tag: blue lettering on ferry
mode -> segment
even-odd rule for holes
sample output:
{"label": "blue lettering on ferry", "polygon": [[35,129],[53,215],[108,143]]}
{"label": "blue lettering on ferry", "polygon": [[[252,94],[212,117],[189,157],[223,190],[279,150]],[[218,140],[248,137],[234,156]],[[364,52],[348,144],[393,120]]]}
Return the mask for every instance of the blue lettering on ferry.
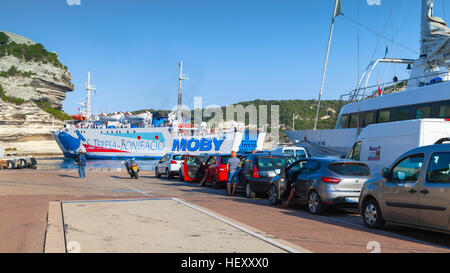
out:
{"label": "blue lettering on ferry", "polygon": [[224,140],[225,139],[221,139],[219,140],[215,138],[213,140],[215,148],[215,151],[219,151],[222,144],[223,144]]}
{"label": "blue lettering on ferry", "polygon": [[207,140],[208,139],[202,139],[200,142],[200,149],[198,150],[203,151],[210,151],[212,148],[212,142]]}
{"label": "blue lettering on ferry", "polygon": [[[198,150],[200,145],[200,141],[197,139],[190,139],[187,144],[187,147],[189,151],[194,152],[192,151],[196,151]],[[194,146],[191,145],[194,144]]]}
{"label": "blue lettering on ferry", "polygon": [[225,139],[220,139],[220,140],[215,138],[211,139],[204,138],[200,139],[193,138],[188,140],[184,139],[175,139],[173,140],[172,151],[185,151],[187,150],[191,152],[198,151],[204,151],[202,152],[211,151],[214,147],[214,151],[219,151],[222,144],[223,144],[224,140]]}

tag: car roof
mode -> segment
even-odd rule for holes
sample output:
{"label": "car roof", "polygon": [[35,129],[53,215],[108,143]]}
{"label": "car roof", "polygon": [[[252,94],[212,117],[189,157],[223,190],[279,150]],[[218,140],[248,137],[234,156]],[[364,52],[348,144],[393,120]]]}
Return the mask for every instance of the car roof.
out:
{"label": "car roof", "polygon": [[297,161],[308,160],[314,160],[326,163],[356,163],[365,164],[365,163],[358,161],[346,159],[343,159],[339,157],[335,156],[314,156],[316,157],[305,158],[297,160]]}

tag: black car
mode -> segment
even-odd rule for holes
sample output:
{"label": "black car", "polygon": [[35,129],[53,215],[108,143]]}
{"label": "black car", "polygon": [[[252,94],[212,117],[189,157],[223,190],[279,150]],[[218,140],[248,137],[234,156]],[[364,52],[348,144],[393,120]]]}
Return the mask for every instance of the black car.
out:
{"label": "black car", "polygon": [[238,172],[238,178],[237,189],[245,191],[246,197],[253,198],[258,194],[267,194],[269,190],[272,181],[278,177],[285,164],[290,157],[286,156],[273,155],[261,153],[257,153],[253,154],[248,154],[241,158],[241,167]]}

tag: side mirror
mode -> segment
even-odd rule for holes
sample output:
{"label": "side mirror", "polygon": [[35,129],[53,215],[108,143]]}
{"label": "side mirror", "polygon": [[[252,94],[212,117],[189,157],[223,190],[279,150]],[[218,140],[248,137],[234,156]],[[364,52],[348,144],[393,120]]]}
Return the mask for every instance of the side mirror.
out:
{"label": "side mirror", "polygon": [[347,156],[343,155],[339,158],[344,159],[346,159],[346,157]]}
{"label": "side mirror", "polygon": [[389,179],[390,172],[389,168],[383,168],[381,172],[382,177],[388,179]]}

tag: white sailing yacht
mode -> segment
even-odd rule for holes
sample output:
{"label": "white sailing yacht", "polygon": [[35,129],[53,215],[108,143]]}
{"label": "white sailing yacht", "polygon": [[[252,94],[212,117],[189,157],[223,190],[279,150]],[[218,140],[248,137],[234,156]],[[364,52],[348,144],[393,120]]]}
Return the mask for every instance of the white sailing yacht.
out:
{"label": "white sailing yacht", "polygon": [[[286,131],[287,136],[294,144],[306,148],[313,155],[337,155],[341,156],[347,153],[358,136],[366,127],[375,124],[414,119],[443,118],[450,119],[450,77],[449,73],[450,59],[450,30],[443,19],[433,15],[433,0],[422,0],[421,13],[421,44],[420,55],[416,60],[386,58],[373,61],[363,73],[356,89],[342,96],[341,99],[346,98],[349,103],[343,106],[339,114],[335,129],[325,130],[314,130]],[[367,86],[371,75],[376,65],[382,63],[407,64],[411,67],[410,78],[403,81],[398,81],[384,84],[385,86],[383,94],[379,94],[379,86]],[[337,0],[335,6],[341,8]],[[336,16],[336,10],[333,16]]]}

